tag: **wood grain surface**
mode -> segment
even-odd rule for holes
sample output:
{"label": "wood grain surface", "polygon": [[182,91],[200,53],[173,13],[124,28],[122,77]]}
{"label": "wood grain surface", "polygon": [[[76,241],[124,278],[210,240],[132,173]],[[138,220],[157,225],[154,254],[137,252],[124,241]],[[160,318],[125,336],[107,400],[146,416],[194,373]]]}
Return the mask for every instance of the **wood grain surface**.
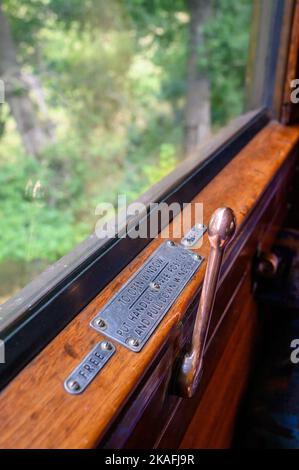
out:
{"label": "wood grain surface", "polygon": [[[107,429],[119,414],[163,347],[167,339],[178,326],[202,284],[206,263],[204,263],[172,307],[154,334],[140,353],[134,353],[119,345],[111,360],[82,395],[72,396],[66,393],[63,387],[64,380],[72,370],[89,351],[93,345],[105,337],[89,328],[89,322],[97,312],[118,290],[165,239],[156,239],[131,263],[0,393],[0,420],[1,424],[0,441],[0,448],[91,448],[97,445]],[[270,122],[197,196],[193,202],[204,202],[204,222],[207,223],[213,211],[220,206],[230,206],[235,212],[239,229],[250,214],[258,200],[297,143],[299,135],[299,127],[285,127],[275,122]],[[210,249],[206,234],[202,246],[198,251],[207,258]],[[170,226],[170,239],[173,232],[183,222],[177,217]],[[71,294],[75,297],[79,293],[75,291]]]}
{"label": "wood grain surface", "polygon": [[198,407],[180,445],[181,448],[205,448],[209,449],[222,448],[227,448],[231,446],[234,433],[234,427],[240,401],[246,387],[255,345],[254,337],[257,331],[258,319],[257,307],[251,294],[251,281],[248,273],[231,307],[229,315],[233,317],[233,321],[230,322],[231,330],[221,356],[209,383],[203,394]]}

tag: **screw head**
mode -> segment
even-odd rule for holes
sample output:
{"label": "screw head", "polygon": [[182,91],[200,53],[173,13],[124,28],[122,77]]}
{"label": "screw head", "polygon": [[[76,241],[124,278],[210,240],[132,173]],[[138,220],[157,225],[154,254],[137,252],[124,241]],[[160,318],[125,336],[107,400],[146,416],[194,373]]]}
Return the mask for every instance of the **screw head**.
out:
{"label": "screw head", "polygon": [[201,256],[195,253],[195,254],[192,255],[193,259],[197,261],[199,261],[203,258]]}
{"label": "screw head", "polygon": [[131,337],[126,340],[128,341],[126,341],[129,346],[136,348],[138,347],[140,343],[138,339]]}
{"label": "screw head", "polygon": [[149,284],[151,289],[156,290],[154,291],[159,291],[161,286],[160,285],[158,282],[154,281]]}
{"label": "screw head", "polygon": [[112,344],[109,342],[107,341],[105,341],[101,343],[101,348],[102,350],[106,350],[108,351],[112,350]]}
{"label": "screw head", "polygon": [[71,390],[76,391],[80,390],[80,384],[75,380],[71,380],[68,382],[68,386]]}
{"label": "screw head", "polygon": [[95,322],[96,326],[102,329],[105,329],[107,326],[106,322],[103,319],[99,318],[100,319],[96,319]]}
{"label": "screw head", "polygon": [[172,240],[168,240],[170,241],[167,241],[167,245],[171,247],[175,246],[175,244]]}

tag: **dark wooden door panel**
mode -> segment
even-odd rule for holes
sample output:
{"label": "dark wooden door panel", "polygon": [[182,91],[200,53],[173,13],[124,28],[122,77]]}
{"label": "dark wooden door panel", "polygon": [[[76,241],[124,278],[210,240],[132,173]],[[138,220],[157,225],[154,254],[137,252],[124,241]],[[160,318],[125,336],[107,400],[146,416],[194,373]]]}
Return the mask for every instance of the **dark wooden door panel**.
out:
{"label": "dark wooden door panel", "polygon": [[[242,284],[236,297],[229,309],[226,328],[230,330],[225,336],[227,341],[223,349],[215,370],[204,392],[180,445],[181,448],[226,448],[230,446],[233,438],[235,421],[240,401],[245,390],[255,348],[259,323],[257,315],[257,308],[251,292],[251,282],[250,275],[247,275]],[[224,324],[218,334],[224,334],[225,326]],[[164,439],[161,443],[167,446],[168,442]]]}

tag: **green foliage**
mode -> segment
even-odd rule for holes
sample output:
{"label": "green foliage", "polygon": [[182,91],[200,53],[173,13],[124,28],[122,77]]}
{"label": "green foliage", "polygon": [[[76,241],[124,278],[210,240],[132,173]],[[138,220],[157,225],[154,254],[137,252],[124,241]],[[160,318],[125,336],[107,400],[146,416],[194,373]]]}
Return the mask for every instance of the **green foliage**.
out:
{"label": "green foliage", "polygon": [[212,2],[213,12],[213,16],[207,23],[204,28],[205,42],[205,46],[199,50],[199,57],[198,64],[200,68],[210,78],[212,95],[211,99],[212,109],[212,121],[214,126],[218,126],[222,125],[232,118],[242,113],[244,106],[244,88],[249,42],[248,38],[249,34],[249,21],[251,17],[252,0],[241,0],[237,2],[234,0],[215,0]]}
{"label": "green foliage", "polygon": [[17,159],[18,171],[16,171],[16,161],[9,162],[1,166],[0,179],[0,197],[1,203],[0,210],[1,226],[0,259],[22,260],[31,261],[38,259],[50,261],[54,261],[63,255],[82,239],[88,228],[81,222],[76,222],[75,215],[78,207],[71,207],[75,202],[75,194],[82,191],[77,186],[76,179],[68,180],[59,185],[60,191],[57,191],[57,164],[56,160],[49,161],[47,165],[40,165],[35,159],[21,155]]}
{"label": "green foliage", "polygon": [[[10,22],[22,70],[39,78],[46,97],[49,117],[55,124],[55,141],[37,158],[24,154],[18,133],[7,108],[3,107],[0,118],[0,214],[1,220],[0,261],[5,264],[10,260],[28,264],[42,260],[44,265],[54,261],[70,250],[94,229],[96,219],[94,212],[96,205],[103,201],[116,202],[118,193],[126,193],[128,200],[132,201],[173,169],[182,158],[183,124],[189,32],[189,14],[185,0],[87,0],[3,0],[3,8]],[[205,44],[198,52],[198,66],[211,80],[213,126],[218,127],[242,111],[250,20],[251,0],[213,0],[213,18],[204,26]]]}

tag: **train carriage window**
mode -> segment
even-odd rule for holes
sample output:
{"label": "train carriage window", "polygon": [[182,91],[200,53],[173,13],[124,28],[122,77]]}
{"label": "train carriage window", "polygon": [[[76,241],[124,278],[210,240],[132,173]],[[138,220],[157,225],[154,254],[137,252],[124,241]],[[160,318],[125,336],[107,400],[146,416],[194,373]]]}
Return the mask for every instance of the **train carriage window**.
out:
{"label": "train carriage window", "polygon": [[73,2],[67,1],[22,1],[2,1],[0,17],[0,73],[5,85],[5,102],[1,107],[1,138],[0,149],[1,181],[0,298],[2,303],[52,263],[64,255],[93,231],[96,222],[95,207],[102,201],[115,203],[118,194],[126,194],[130,202],[168,173],[183,159],[196,152],[198,144],[208,139],[232,118],[244,112],[246,71],[252,12],[252,0],[234,1],[230,0],[201,2],[193,1],[158,2],[110,1]]}
{"label": "train carriage window", "polygon": [[[283,3],[275,0],[264,2],[249,0],[170,1],[100,0],[83,1],[57,0],[3,0],[0,6],[0,262],[0,332],[9,331],[14,323],[29,313],[33,317],[44,308],[52,308],[49,299],[56,298],[92,266],[98,266],[108,245],[111,259],[99,269],[99,286],[93,286],[87,281],[89,295],[80,284],[76,307],[64,309],[63,325],[96,294],[102,285],[114,276],[112,244],[99,243],[94,234],[97,218],[96,209],[101,202],[117,206],[118,195],[124,195],[128,203],[140,197],[149,199],[152,186],[162,181],[159,194],[172,194],[166,178],[183,162],[195,161],[197,166],[209,156],[203,149],[211,143],[216,154],[219,131],[234,119],[250,110],[257,110],[269,105],[269,89],[274,86],[267,81],[270,66],[274,71],[275,66],[268,51],[271,37],[280,35],[281,24],[277,24],[277,11]],[[136,241],[136,248],[122,249],[121,255],[130,253],[130,259],[118,257],[118,271],[144,246]],[[203,168],[202,184],[213,176]],[[256,71],[252,66],[253,62],[261,65]],[[273,57],[277,56],[275,47],[271,45]],[[47,336],[50,329],[43,324]],[[236,152],[239,144],[232,143]]]}

